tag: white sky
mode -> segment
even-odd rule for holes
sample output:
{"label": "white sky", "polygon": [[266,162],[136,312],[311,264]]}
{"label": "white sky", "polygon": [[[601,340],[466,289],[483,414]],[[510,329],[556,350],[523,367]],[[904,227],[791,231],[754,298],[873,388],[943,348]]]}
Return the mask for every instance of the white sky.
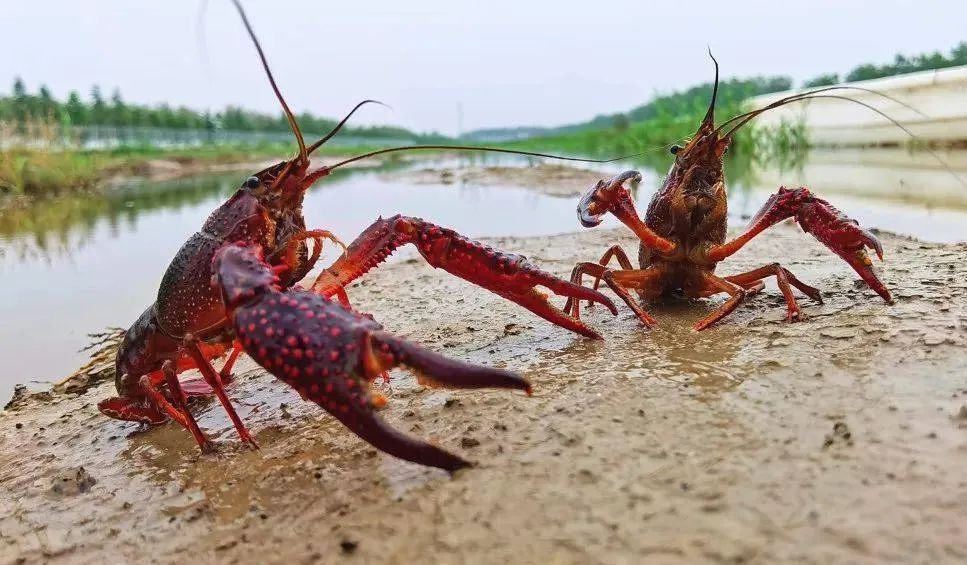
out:
{"label": "white sky", "polygon": [[[939,49],[945,52],[967,36],[967,2],[806,0],[792,2],[703,0],[651,2],[630,0],[561,1],[372,0],[351,2],[318,0],[246,0],[245,5],[291,107],[334,118],[362,98],[377,98],[394,106],[392,111],[376,107],[367,108],[355,123],[393,123],[416,129],[457,133],[457,103],[463,106],[463,129],[519,125],[556,125],[587,119],[596,114],[630,109],[654,95],[710,80],[712,70],[705,51],[708,44],[721,63],[723,76],[787,74],[798,82],[824,72],[844,72],[861,62],[887,63],[897,51],[912,54]],[[8,92],[14,76],[21,75],[32,92],[44,82],[62,99],[72,87],[87,95],[91,84],[100,84],[107,97],[116,85],[128,101],[218,109],[229,103],[273,113],[278,109],[239,19],[227,0],[208,0],[203,23],[205,49],[199,39],[200,0],[2,0],[0,91]]]}

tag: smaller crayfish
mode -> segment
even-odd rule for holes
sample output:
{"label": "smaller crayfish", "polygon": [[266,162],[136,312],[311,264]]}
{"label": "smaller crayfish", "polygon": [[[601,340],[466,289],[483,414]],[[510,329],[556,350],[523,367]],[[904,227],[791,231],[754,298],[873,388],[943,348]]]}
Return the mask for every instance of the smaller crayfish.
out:
{"label": "smaller crayfish", "polygon": [[[714,273],[717,264],[737,252],[759,233],[785,219],[794,218],[799,225],[848,263],[885,302],[892,304],[892,295],[876,274],[866,248],[872,249],[882,261],[883,248],[875,236],[807,188],[781,189],[767,200],[742,234],[727,242],[727,198],[723,159],[736,131],[762,112],[793,102],[815,98],[850,98],[819,93],[830,90],[857,87],[829,87],[786,97],[763,108],[735,116],[717,127],[713,119],[718,82],[718,63],[711,104],[696,134],[685,146],[672,145],[673,164],[664,183],[651,200],[644,221],[639,216],[624,182],[641,180],[638,172],[628,171],[596,184],[582,197],[577,207],[578,217],[583,227],[595,227],[609,211],[639,237],[639,268],[634,268],[625,251],[618,244],[609,248],[598,263],[582,262],[573,269],[571,281],[580,284],[585,273],[595,278],[594,289],[603,280],[635,313],[645,326],[653,326],[657,321],[635,300],[630,291],[636,291],[643,299],[655,299],[678,291],[691,298],[702,298],[726,292],[730,299],[694,326],[697,331],[707,328],[731,313],[747,296],[761,290],[767,277],[774,277],[787,305],[787,320],[794,321],[804,316],[791,289],[795,288],[812,299],[822,303],[820,291],[804,283],[778,263],[771,263],[744,273],[721,277]],[[580,313],[579,300],[569,299],[563,311],[578,317]],[[606,265],[615,257],[622,268],[613,270]]]}

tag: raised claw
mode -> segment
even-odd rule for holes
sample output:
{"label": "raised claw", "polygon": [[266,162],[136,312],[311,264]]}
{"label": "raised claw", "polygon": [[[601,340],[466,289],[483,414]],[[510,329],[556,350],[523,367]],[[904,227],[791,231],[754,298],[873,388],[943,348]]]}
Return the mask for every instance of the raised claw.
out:
{"label": "raised claw", "polygon": [[[857,221],[850,218],[826,201],[820,198],[812,197],[809,201],[802,204],[796,214],[796,220],[805,231],[811,234],[828,248],[845,260],[869,286],[889,304],[893,304],[893,299],[889,291],[876,274],[866,248],[873,249],[879,259],[883,261],[883,247],[875,236],[867,230],[860,227]],[[799,189],[808,193],[807,189]]]}
{"label": "raised claw", "polygon": [[577,211],[579,220],[584,227],[590,228],[599,225],[603,219],[604,214],[610,211],[613,205],[622,199],[623,183],[629,180],[636,183],[641,181],[641,174],[633,169],[619,174],[606,181],[601,179],[583,195],[578,204]]}
{"label": "raised claw", "polygon": [[583,195],[577,206],[578,219],[583,226],[589,228],[597,226],[602,222],[604,214],[610,212],[635,233],[646,247],[665,253],[671,252],[675,248],[675,243],[658,235],[641,220],[635,208],[632,197],[624,185],[625,181],[640,182],[642,176],[636,171],[630,170],[619,174],[606,181],[600,180]]}
{"label": "raised claw", "polygon": [[261,261],[257,248],[230,246],[218,252],[215,259],[216,277],[236,332],[245,349],[255,361],[298,391],[301,396],[318,404],[360,437],[382,451],[406,460],[451,471],[471,465],[467,461],[438,447],[400,433],[384,422],[375,411],[385,404],[385,399],[371,391],[370,383],[390,368],[404,366],[416,371],[419,381],[429,386],[445,386],[459,388],[506,388],[531,392],[530,384],[517,374],[501,369],[473,365],[445,357],[384,331],[374,320],[315,293],[298,288],[282,292],[270,267]]}

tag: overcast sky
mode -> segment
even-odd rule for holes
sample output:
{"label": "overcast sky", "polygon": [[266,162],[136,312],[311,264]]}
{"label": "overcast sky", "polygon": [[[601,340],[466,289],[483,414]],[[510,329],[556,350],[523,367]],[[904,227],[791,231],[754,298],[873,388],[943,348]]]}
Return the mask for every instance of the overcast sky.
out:
{"label": "overcast sky", "polygon": [[[708,44],[720,62],[724,76],[789,74],[798,82],[824,72],[844,72],[861,62],[888,62],[897,51],[912,54],[938,49],[945,51],[967,37],[967,2],[803,0],[788,2],[594,0],[581,2],[506,0],[469,1],[449,0],[282,1],[246,0],[245,5],[291,107],[336,117],[362,98],[379,98],[394,109],[367,108],[356,123],[392,123],[415,129],[457,133],[458,102],[463,107],[463,129],[518,125],[555,125],[588,119],[596,114],[630,109],[654,95],[710,80],[712,71],[705,52]],[[208,0],[203,20],[199,18],[201,0],[2,0],[0,91],[8,92],[14,76],[22,76],[32,91],[45,82],[59,98],[75,87],[85,95],[95,82],[108,94],[118,86],[127,101],[219,109],[230,103],[273,113],[278,109],[239,19],[227,0]]]}

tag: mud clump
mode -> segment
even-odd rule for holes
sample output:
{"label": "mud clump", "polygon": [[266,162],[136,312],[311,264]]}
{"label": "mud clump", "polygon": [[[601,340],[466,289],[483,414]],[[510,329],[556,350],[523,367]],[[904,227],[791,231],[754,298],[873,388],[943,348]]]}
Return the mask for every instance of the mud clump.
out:
{"label": "mud clump", "polygon": [[4,407],[4,411],[16,411],[24,409],[32,404],[37,403],[41,404],[49,402],[54,398],[50,391],[31,392],[25,384],[16,384],[11,399]]}
{"label": "mud clump", "polygon": [[339,543],[341,551],[345,554],[351,554],[355,553],[358,548],[359,544],[357,540],[345,538]]}
{"label": "mud clump", "polygon": [[67,470],[52,478],[51,483],[50,492],[59,496],[75,496],[80,494],[89,492],[92,487],[97,483],[96,479],[88,473],[84,467],[78,467],[74,469]]}
{"label": "mud clump", "polygon": [[826,435],[824,441],[823,446],[824,450],[829,448],[836,444],[841,444],[847,446],[853,446],[853,436],[848,426],[845,422],[839,421],[834,424],[832,433]]}
{"label": "mud clump", "polygon": [[957,413],[951,416],[951,419],[955,421],[959,421],[959,427],[963,428],[967,428],[967,404],[962,405]]}

